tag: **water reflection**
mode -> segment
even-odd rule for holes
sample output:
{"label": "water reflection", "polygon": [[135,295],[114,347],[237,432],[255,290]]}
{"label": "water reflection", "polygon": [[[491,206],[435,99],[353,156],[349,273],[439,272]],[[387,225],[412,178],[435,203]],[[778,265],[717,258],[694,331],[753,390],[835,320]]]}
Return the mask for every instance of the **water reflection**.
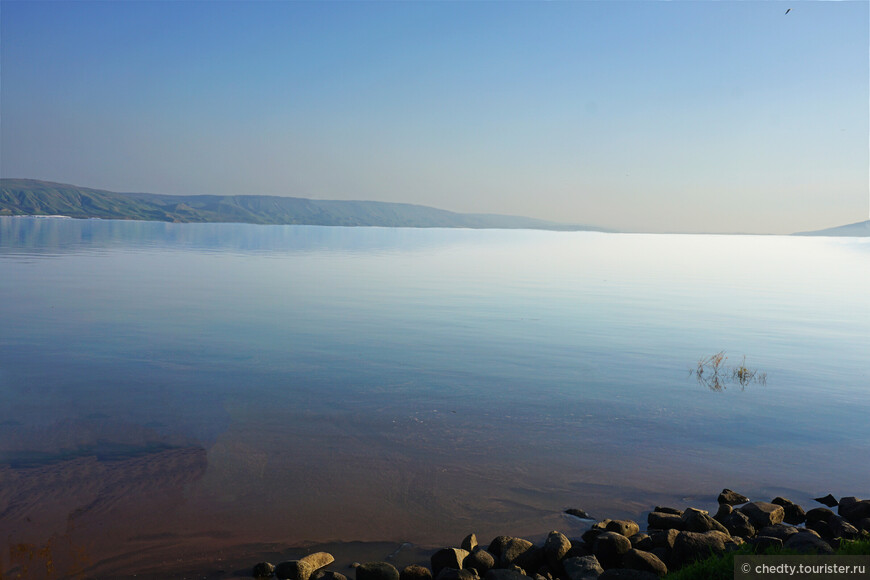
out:
{"label": "water reflection", "polygon": [[694,376],[698,382],[713,391],[720,392],[726,389],[728,385],[738,385],[742,391],[751,383],[765,385],[767,381],[767,373],[746,366],[746,358],[744,354],[741,364],[734,366],[726,366],[727,357],[724,350],[714,354],[699,360],[696,368],[690,371],[690,376]]}

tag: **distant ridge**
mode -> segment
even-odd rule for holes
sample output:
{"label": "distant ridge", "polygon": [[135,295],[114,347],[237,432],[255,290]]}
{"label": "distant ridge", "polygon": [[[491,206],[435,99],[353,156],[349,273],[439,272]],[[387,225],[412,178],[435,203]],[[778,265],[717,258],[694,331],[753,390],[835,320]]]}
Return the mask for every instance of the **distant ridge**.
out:
{"label": "distant ridge", "polygon": [[178,222],[227,222],[260,224],[350,226],[478,228],[485,228],[606,231],[592,226],[563,224],[524,217],[489,214],[462,214],[420,205],[367,201],[342,201],[256,195],[221,196],[215,195],[170,195],[147,193],[121,193],[37,180],[0,178],[0,215],[61,215],[76,218],[91,218]]}
{"label": "distant ridge", "polygon": [[810,236],[855,237],[863,237],[870,236],[870,220],[863,221],[841,226],[820,230],[797,233],[793,235]]}

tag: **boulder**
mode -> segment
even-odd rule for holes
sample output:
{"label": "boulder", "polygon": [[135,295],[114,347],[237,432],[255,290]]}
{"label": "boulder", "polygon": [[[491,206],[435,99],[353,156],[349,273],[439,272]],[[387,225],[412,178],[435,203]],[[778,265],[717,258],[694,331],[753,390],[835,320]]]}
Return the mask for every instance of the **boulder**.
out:
{"label": "boulder", "polygon": [[650,572],[623,568],[616,568],[607,570],[599,576],[599,580],[658,580],[659,577],[655,574]]}
{"label": "boulder", "polygon": [[648,528],[653,529],[658,529],[662,530],[669,529],[673,529],[682,530],[683,522],[681,515],[674,514],[656,511],[653,511],[647,516]]}
{"label": "boulder", "polygon": [[305,556],[298,560],[282,562],[275,566],[274,573],[276,578],[290,580],[308,580],[319,570],[334,562],[334,557],[330,554],[326,552],[317,552]]}
{"label": "boulder", "polygon": [[635,548],[648,551],[648,550],[653,548],[654,546],[648,534],[639,532],[629,537],[632,547]]}
{"label": "boulder", "polygon": [[806,523],[808,527],[815,522],[819,521],[826,522],[834,515],[835,515],[833,511],[827,508],[814,508],[806,512]]}
{"label": "boulder", "polygon": [[491,554],[497,559],[499,558],[504,548],[507,544],[512,538],[509,536],[497,536],[492,540],[486,550]]}
{"label": "boulder", "polygon": [[784,516],[783,521],[789,524],[797,525],[803,523],[806,519],[806,515],[802,507],[783,497],[776,497],[771,502],[771,503],[782,506],[784,510]]}
{"label": "boulder", "polygon": [[754,528],[758,529],[764,527],[782,522],[785,514],[783,507],[772,503],[771,502],[751,502],[741,506],[738,510],[748,517]]}
{"label": "boulder", "polygon": [[729,538],[723,533],[716,531],[701,533],[683,531],[679,533],[675,540],[672,555],[675,562],[681,567],[692,562],[706,558],[714,554],[719,556],[725,552],[725,543]]}
{"label": "boulder", "polygon": [[[328,570],[321,569],[314,573],[311,578],[314,580],[348,580],[346,576],[340,573]],[[423,580],[431,580],[431,573],[429,573],[428,579],[420,579]],[[427,573],[430,572],[426,568]]]}
{"label": "boulder", "polygon": [[474,551],[463,560],[463,568],[476,570],[479,576],[483,577],[490,569],[494,568],[496,563],[493,555],[486,550],[480,549]]}
{"label": "boulder", "polygon": [[480,580],[475,570],[469,570],[446,567],[441,569],[435,578],[435,580]]}
{"label": "boulder", "polygon": [[562,562],[568,580],[595,580],[604,571],[597,559],[594,555],[579,557],[571,557],[565,558]]}
{"label": "boulder", "polygon": [[783,545],[783,540],[779,538],[770,536],[757,535],[756,537],[750,539],[748,542],[753,548],[756,553],[762,553],[767,550],[772,549],[780,549]]}
{"label": "boulder", "polygon": [[499,566],[506,568],[515,565],[521,568],[525,571],[533,571],[538,569],[543,562],[543,557],[542,550],[529,541],[521,538],[511,538],[504,547],[499,558]]}
{"label": "boulder", "polygon": [[753,536],[756,532],[755,528],[752,524],[748,516],[739,510],[734,510],[726,519],[724,525],[732,536],[738,536],[746,538]]}
{"label": "boulder", "polygon": [[598,536],[606,531],[601,527],[595,527],[595,525],[589,529],[582,534],[582,539],[584,543],[590,547],[594,545],[595,540]]}
{"label": "boulder", "polygon": [[814,498],[814,500],[830,508],[831,507],[837,506],[839,502],[830,494],[823,497]]}
{"label": "boulder", "polygon": [[784,548],[793,550],[804,553],[825,554],[833,554],[834,552],[830,545],[814,533],[803,531],[792,535],[782,544]]}
{"label": "boulder", "polygon": [[738,505],[746,503],[750,501],[749,498],[743,495],[726,488],[720,494],[717,499],[719,504]]}
{"label": "boulder", "polygon": [[478,541],[476,536],[473,532],[463,539],[459,547],[471,553],[478,545]]}
{"label": "boulder", "polygon": [[468,551],[460,548],[444,548],[437,551],[430,557],[430,561],[433,577],[437,578],[441,570],[445,568],[462,569],[464,560],[470,555]]}
{"label": "boulder", "polygon": [[860,535],[860,531],[845,518],[839,515],[832,515],[827,522],[833,538],[855,539]]}
{"label": "boulder", "polygon": [[863,518],[859,520],[856,524],[856,526],[859,530],[870,533],[870,517],[866,517],[868,518]]}
{"label": "boulder", "polygon": [[667,567],[664,562],[655,555],[649,552],[638,550],[633,548],[622,555],[621,566],[625,568],[649,572],[661,577],[667,574]]}
{"label": "boulder", "polygon": [[669,530],[657,530],[649,531],[649,535],[653,545],[656,548],[662,547],[672,551],[677,536],[679,535],[679,531],[672,529]]}
{"label": "boulder", "polygon": [[593,547],[593,552],[599,562],[605,569],[619,566],[622,554],[628,552],[631,548],[631,544],[628,538],[616,532],[605,531],[596,538]]}
{"label": "boulder", "polygon": [[684,513],[682,517],[683,523],[682,529],[686,531],[697,532],[705,532],[713,530],[718,530],[730,536],[730,533],[725,526],[709,516],[709,514],[705,511],[689,508]]}
{"label": "boulder", "polygon": [[252,574],[253,577],[258,579],[267,578],[272,578],[275,568],[273,564],[266,562],[260,562],[253,567]]}
{"label": "boulder", "polygon": [[485,580],[530,580],[530,577],[522,573],[515,570],[503,569],[490,569],[485,576]]}
{"label": "boulder", "polygon": [[407,565],[400,573],[400,580],[432,580],[432,573],[428,568],[418,565]]}
{"label": "boulder", "polygon": [[776,525],[764,527],[757,532],[757,536],[765,536],[778,538],[784,541],[793,534],[798,532],[798,528],[789,525],[781,524],[776,524]]}
{"label": "boulder", "polygon": [[397,569],[389,563],[381,561],[363,563],[355,568],[356,580],[399,580],[399,573]]}
{"label": "boulder", "polygon": [[724,522],[733,510],[733,508],[731,505],[722,503],[724,504],[720,504],[716,513],[712,518],[720,523],[724,524]]}
{"label": "boulder", "polygon": [[605,530],[615,532],[627,537],[629,537],[639,532],[640,528],[636,522],[629,520],[606,520]]}
{"label": "boulder", "polygon": [[571,548],[564,558],[573,557],[582,557],[592,555],[591,549],[591,545],[587,544],[581,539],[575,539],[571,541]]}
{"label": "boulder", "polygon": [[852,497],[842,499],[838,508],[838,513],[854,524],[856,524],[866,518],[870,518],[870,499],[860,500]]}
{"label": "boulder", "polygon": [[557,531],[550,531],[542,549],[545,563],[553,573],[561,574],[563,568],[561,562],[571,549],[571,542],[566,536]]}
{"label": "boulder", "polygon": [[675,515],[682,516],[683,511],[678,509],[664,506],[656,506],[653,511],[655,512]]}

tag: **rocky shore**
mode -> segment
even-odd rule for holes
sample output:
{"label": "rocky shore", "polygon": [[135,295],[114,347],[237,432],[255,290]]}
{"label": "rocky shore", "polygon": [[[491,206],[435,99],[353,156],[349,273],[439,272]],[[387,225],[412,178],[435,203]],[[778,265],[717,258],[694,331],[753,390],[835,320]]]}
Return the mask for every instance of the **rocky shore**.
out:
{"label": "rocky shore", "polygon": [[[433,553],[427,566],[418,564],[406,566],[401,571],[387,561],[354,563],[352,573],[356,580],[568,580],[618,579],[654,580],[682,567],[715,554],[721,555],[747,544],[759,551],[772,547],[781,547],[806,553],[832,554],[842,541],[870,537],[870,500],[847,497],[837,500],[831,495],[814,500],[824,506],[806,510],[786,498],[777,497],[769,501],[754,501],[726,488],[718,497],[719,507],[715,514],[695,508],[677,509],[658,505],[649,513],[645,532],[636,521],[607,519],[596,521],[580,509],[566,510],[567,514],[586,520],[591,526],[577,539],[552,530],[540,546],[522,538],[498,536],[484,547],[473,533],[464,538],[458,547],[444,548]],[[261,562],[252,567],[253,578],[276,578],[286,580],[349,580],[345,574],[328,568],[336,559],[328,552],[316,552],[295,560],[278,563]]]}

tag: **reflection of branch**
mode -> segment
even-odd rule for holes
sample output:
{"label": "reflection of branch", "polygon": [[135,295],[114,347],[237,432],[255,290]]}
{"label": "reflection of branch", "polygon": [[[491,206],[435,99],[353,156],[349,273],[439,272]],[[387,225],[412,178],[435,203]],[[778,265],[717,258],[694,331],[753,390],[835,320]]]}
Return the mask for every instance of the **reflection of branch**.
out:
{"label": "reflection of branch", "polygon": [[696,376],[698,382],[711,390],[719,392],[726,389],[728,382],[738,383],[743,391],[749,383],[766,384],[767,374],[745,366],[745,355],[740,366],[728,368],[724,366],[724,362],[727,358],[724,350],[713,355],[700,359],[696,369],[690,371],[690,375]]}

